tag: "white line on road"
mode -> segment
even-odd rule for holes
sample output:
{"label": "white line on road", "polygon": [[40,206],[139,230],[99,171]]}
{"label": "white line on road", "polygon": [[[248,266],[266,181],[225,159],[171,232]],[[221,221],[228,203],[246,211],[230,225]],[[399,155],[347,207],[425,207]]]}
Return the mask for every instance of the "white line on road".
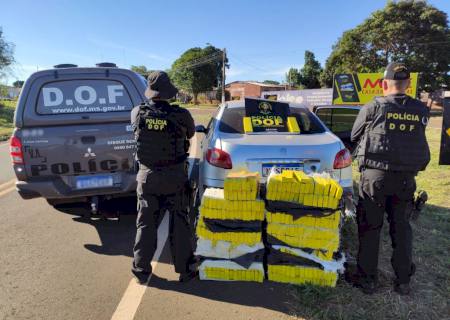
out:
{"label": "white line on road", "polygon": [[[121,300],[111,318],[111,320],[132,320],[135,315],[148,286],[138,284],[134,278],[129,283],[127,288],[124,293]],[[166,212],[163,219],[158,227],[157,236],[158,241],[156,250],[153,259],[151,263],[153,272],[155,271],[157,265],[163,249],[168,238],[168,229],[169,213]],[[191,141],[191,146],[190,151],[195,153],[197,145],[197,138],[195,135]],[[195,157],[189,159],[191,162],[189,176],[192,174],[193,164]],[[151,278],[151,275],[146,283],[148,284]]]}
{"label": "white line on road", "polygon": [[[132,320],[134,317],[142,299],[148,285],[143,285],[138,284],[134,278],[130,282],[120,302],[111,318],[113,320]],[[159,259],[168,237],[168,228],[169,214],[170,213],[166,212],[162,221],[158,229],[158,240],[157,247],[152,263],[151,263],[153,272],[158,264],[158,259]],[[150,276],[146,284],[150,281],[151,276]]]}
{"label": "white line on road", "polygon": [[13,191],[17,188],[14,186],[11,187],[5,190],[1,191],[0,192],[0,197],[1,197],[11,192],[12,191]]}
{"label": "white line on road", "polygon": [[2,184],[0,184],[0,190],[4,189],[14,184],[15,183],[15,179],[12,179]]}
{"label": "white line on road", "polygon": [[9,181],[2,184],[0,184],[0,197],[7,194],[12,191],[15,190],[15,179],[13,179]]}

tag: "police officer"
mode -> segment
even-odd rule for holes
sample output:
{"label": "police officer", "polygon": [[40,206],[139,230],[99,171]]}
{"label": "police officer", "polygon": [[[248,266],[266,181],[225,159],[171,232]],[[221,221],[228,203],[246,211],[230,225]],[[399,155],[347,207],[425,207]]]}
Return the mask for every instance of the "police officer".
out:
{"label": "police officer", "polygon": [[371,102],[362,107],[354,124],[351,135],[352,142],[358,142],[356,153],[361,174],[357,215],[359,240],[359,246],[355,284],[368,294],[375,293],[377,286],[377,273],[380,233],[386,211],[393,251],[391,261],[395,273],[394,290],[403,295],[410,293],[410,278],[416,269],[412,261],[412,230],[409,222],[408,207],[412,202],[416,186],[415,177],[418,172],[425,169],[431,158],[425,132],[429,116],[429,109],[419,101],[405,94],[410,84],[410,74],[405,64],[392,62],[387,66],[382,84],[384,96],[376,98]]}
{"label": "police officer", "polygon": [[174,97],[178,91],[172,84],[167,74],[161,71],[154,71],[148,77],[148,87],[145,93],[148,101],[134,108],[131,113],[131,120],[137,143],[136,158],[139,164],[137,193],[138,203],[137,230],[134,248],[134,256],[132,271],[139,283],[146,284],[152,272],[151,261],[157,246],[157,230],[158,224],[167,209],[170,213],[169,228],[169,235],[172,257],[176,272],[180,274],[180,282],[187,281],[196,276],[196,271],[191,269],[191,265],[193,257],[193,239],[183,192],[187,181],[187,172],[188,140],[195,134],[195,127],[193,118],[187,110],[174,105],[170,105],[167,100]]}

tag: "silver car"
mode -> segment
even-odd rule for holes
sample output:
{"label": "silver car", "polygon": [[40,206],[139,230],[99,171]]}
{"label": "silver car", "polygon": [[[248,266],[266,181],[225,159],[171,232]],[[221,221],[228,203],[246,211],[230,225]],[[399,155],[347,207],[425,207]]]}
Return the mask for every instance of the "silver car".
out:
{"label": "silver car", "polygon": [[201,143],[202,156],[200,160],[199,184],[201,191],[208,187],[223,188],[224,179],[230,171],[243,169],[253,172],[259,172],[264,180],[274,166],[278,172],[286,169],[301,170],[306,173],[321,172],[327,172],[340,183],[344,190],[345,195],[350,199],[353,193],[351,154],[340,139],[334,134],[318,119],[316,115],[302,105],[290,103],[290,113],[297,118],[301,133],[258,133],[244,134],[243,119],[245,115],[244,101],[231,101],[220,106],[206,128],[202,126],[197,126],[197,132],[206,134]]}

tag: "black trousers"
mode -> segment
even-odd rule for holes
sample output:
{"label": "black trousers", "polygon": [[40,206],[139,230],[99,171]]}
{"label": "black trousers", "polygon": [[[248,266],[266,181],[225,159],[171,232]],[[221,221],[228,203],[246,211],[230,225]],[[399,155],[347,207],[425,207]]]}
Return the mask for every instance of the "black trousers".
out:
{"label": "black trousers", "polygon": [[387,219],[389,223],[389,233],[391,238],[393,251],[391,261],[396,277],[396,283],[409,283],[414,267],[412,261],[412,231],[409,220],[409,214],[413,199],[416,186],[413,172],[391,172],[374,169],[366,169],[362,171],[359,192],[360,196],[357,213],[359,242],[358,261],[358,270],[360,275],[368,281],[377,281],[377,274],[380,234],[385,213],[387,213]]}
{"label": "black trousers", "polygon": [[[169,238],[173,264],[177,273],[184,273],[190,271],[189,267],[192,262],[193,256],[193,232],[191,227],[187,210],[187,204],[185,204],[183,190],[184,185],[181,185],[177,175],[172,171],[169,173],[148,172],[138,172],[138,182],[137,193],[138,201],[137,230],[134,248],[134,257],[132,269],[136,273],[152,273],[151,262],[157,246],[157,231],[159,222],[167,209],[169,212]],[[168,191],[177,186],[178,192],[169,194],[161,194],[156,191]]]}

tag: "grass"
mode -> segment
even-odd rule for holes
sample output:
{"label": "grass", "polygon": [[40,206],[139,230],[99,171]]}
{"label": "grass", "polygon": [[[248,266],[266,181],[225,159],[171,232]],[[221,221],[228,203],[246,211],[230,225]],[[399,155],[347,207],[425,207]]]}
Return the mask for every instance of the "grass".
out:
{"label": "grass", "polygon": [[[391,245],[386,222],[383,228],[382,235],[379,266],[380,274],[380,288],[379,292],[371,296],[364,295],[361,291],[349,285],[341,279],[335,289],[307,286],[291,287],[296,298],[296,316],[308,319],[378,319],[443,319],[448,317],[450,294],[450,227],[450,171],[448,166],[439,166],[438,162],[440,139],[440,129],[427,128],[427,136],[429,141],[432,157],[431,161],[426,171],[420,173],[417,178],[417,187],[428,192],[429,200],[422,214],[417,221],[412,222],[414,237],[414,260],[417,266],[416,274],[412,279],[411,285],[413,290],[412,296],[402,297],[392,291],[392,280],[394,276],[390,263]],[[342,245],[344,250],[349,257],[350,262],[354,261],[358,247],[356,223],[353,218],[348,218],[344,224],[342,232]],[[354,180],[356,186],[359,176],[354,165]]]}
{"label": "grass", "polygon": [[1,101],[0,102],[0,141],[5,140],[7,140],[10,136],[12,132],[14,127],[13,124],[13,120],[16,103],[16,101],[11,101],[3,100]]}
{"label": "grass", "polygon": [[190,103],[186,104],[179,102],[181,103],[176,103],[182,107],[187,108],[206,108],[217,108],[218,105],[216,104],[194,104]]}

